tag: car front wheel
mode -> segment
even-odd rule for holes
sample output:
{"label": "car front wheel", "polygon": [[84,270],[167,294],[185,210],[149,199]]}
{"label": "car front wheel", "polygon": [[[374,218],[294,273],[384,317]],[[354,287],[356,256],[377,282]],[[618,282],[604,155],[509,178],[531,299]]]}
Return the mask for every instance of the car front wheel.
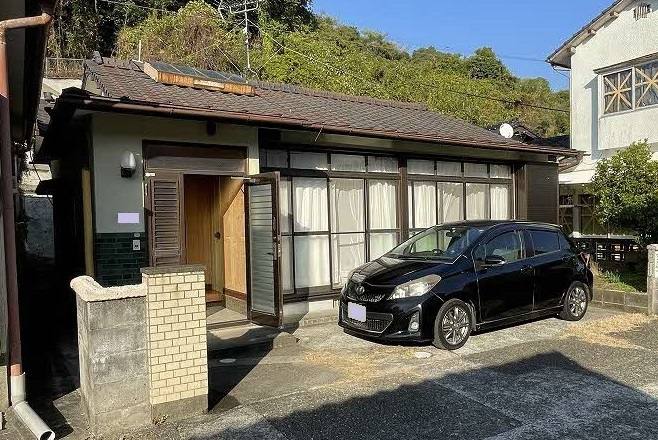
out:
{"label": "car front wheel", "polygon": [[560,313],[560,318],[570,321],[578,321],[584,316],[587,310],[589,299],[588,289],[582,282],[573,282],[569,288],[565,297],[563,309]]}
{"label": "car front wheel", "polygon": [[453,350],[457,349],[463,346],[470,336],[472,325],[472,317],[468,305],[462,301],[457,299],[451,299],[443,304],[439,311],[435,320],[433,345],[440,349]]}

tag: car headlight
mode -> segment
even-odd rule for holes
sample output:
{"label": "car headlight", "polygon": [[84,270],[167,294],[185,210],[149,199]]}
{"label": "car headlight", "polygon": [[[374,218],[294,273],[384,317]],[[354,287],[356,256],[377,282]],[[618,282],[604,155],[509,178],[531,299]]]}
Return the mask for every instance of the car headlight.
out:
{"label": "car headlight", "polygon": [[432,274],[405,283],[400,285],[396,286],[392,294],[388,299],[398,299],[411,297],[415,297],[423,295],[432,289],[442,278],[438,275]]}
{"label": "car headlight", "polygon": [[341,294],[344,294],[346,290],[347,286],[356,270],[357,269],[352,269],[348,274],[345,282],[342,287],[341,292]]}

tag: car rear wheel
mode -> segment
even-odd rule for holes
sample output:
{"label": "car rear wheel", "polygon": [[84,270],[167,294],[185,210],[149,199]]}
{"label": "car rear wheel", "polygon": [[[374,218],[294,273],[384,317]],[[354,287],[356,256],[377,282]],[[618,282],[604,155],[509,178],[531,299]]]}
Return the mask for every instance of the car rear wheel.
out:
{"label": "car rear wheel", "polygon": [[456,299],[451,299],[443,304],[438,313],[435,320],[433,345],[440,349],[453,350],[457,349],[463,346],[470,336],[472,325],[472,316],[467,304],[460,300]]}
{"label": "car rear wheel", "polygon": [[573,282],[569,288],[565,297],[563,309],[559,314],[560,318],[570,321],[578,321],[584,316],[587,310],[589,299],[588,289],[587,286],[580,282]]}

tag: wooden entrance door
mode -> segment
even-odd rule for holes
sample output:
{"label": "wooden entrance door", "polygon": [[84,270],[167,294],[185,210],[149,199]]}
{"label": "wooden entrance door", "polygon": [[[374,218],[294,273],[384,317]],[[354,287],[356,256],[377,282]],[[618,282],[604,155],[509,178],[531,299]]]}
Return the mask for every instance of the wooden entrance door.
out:
{"label": "wooden entrance door", "polygon": [[219,231],[215,231],[216,224],[213,220],[216,215],[215,210],[218,191],[218,180],[217,176],[188,175],[184,176],[184,203],[186,264],[202,264],[205,268],[205,274],[206,284],[212,285],[216,277],[216,266],[213,256],[215,240],[220,239]]}

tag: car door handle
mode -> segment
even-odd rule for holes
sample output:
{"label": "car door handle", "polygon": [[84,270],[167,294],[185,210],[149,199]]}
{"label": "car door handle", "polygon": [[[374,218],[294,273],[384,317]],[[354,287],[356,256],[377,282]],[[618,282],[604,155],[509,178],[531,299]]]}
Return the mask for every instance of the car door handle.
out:
{"label": "car door handle", "polygon": [[570,261],[572,257],[567,255],[568,256],[564,256],[560,259],[564,262],[568,262]]}
{"label": "car door handle", "polygon": [[529,265],[528,265],[521,267],[521,273],[524,274],[529,272],[533,270],[533,267]]}

